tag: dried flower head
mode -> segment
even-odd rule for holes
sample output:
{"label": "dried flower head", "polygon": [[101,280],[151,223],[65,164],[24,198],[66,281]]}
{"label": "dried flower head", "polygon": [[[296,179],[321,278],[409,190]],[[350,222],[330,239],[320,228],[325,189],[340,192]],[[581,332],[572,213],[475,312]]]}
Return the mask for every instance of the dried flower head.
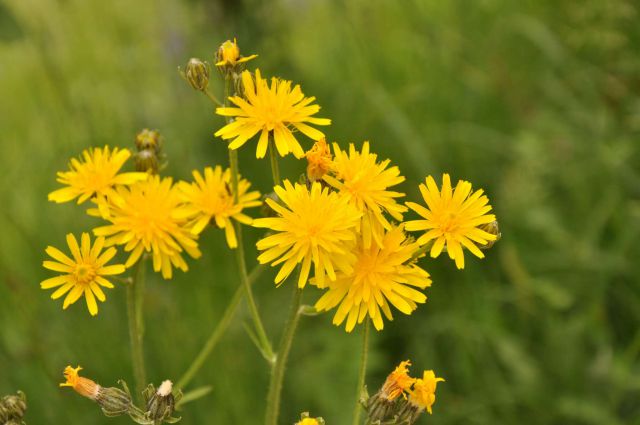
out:
{"label": "dried flower head", "polygon": [[67,381],[58,385],[61,387],[71,387],[79,394],[90,399],[95,400],[97,399],[101,386],[96,383],[91,379],[79,376],[79,371],[83,369],[79,366],[76,368],[72,368],[71,366],[67,366],[64,371],[64,376]]}
{"label": "dried flower head", "polygon": [[419,188],[426,204],[426,208],[414,202],[407,202],[406,205],[419,214],[423,219],[405,222],[406,229],[410,231],[426,231],[418,240],[419,245],[424,245],[433,240],[433,244],[430,250],[430,254],[432,258],[438,257],[445,247],[450,258],[454,260],[458,269],[464,268],[464,260],[463,247],[479,258],[484,258],[484,254],[475,244],[485,245],[490,241],[496,240],[497,236],[482,229],[481,226],[496,220],[495,214],[487,214],[492,208],[482,189],[472,192],[472,186],[470,182],[460,180],[453,191],[449,174],[443,174],[442,191],[439,190],[432,176],[427,176],[425,184],[420,184]]}
{"label": "dried flower head", "polygon": [[406,399],[406,395],[415,381],[415,378],[410,377],[408,374],[408,369],[411,365],[411,360],[407,360],[401,362],[387,377],[380,391],[382,397],[389,401],[392,401],[401,395]]}
{"label": "dried flower head", "polygon": [[244,98],[237,96],[228,97],[236,107],[224,107],[215,109],[218,115],[234,117],[233,121],[216,132],[214,136],[232,140],[229,145],[229,149],[238,149],[259,132],[261,133],[257,144],[256,157],[263,158],[266,153],[270,137],[272,137],[279,155],[283,157],[291,152],[298,158],[302,158],[305,153],[291,130],[296,129],[315,141],[325,137],[322,132],[306,124],[329,125],[332,121],[328,119],[311,117],[319,111],[320,107],[312,103],[316,97],[305,97],[298,84],[291,89],[291,81],[272,78],[270,87],[267,80],[262,78],[259,70],[255,70],[255,84],[252,74],[248,71],[242,72],[242,81],[244,89]]}
{"label": "dried flower head", "polygon": [[125,266],[121,264],[111,265],[106,265],[115,255],[117,251],[112,247],[102,252],[106,238],[98,237],[92,247],[88,232],[81,235],[81,247],[73,234],[67,234],[66,239],[73,258],[71,258],[53,246],[47,246],[45,252],[56,261],[43,261],[43,267],[64,274],[45,280],[40,283],[42,289],[59,288],[50,296],[53,300],[67,294],[63,304],[63,309],[76,302],[83,294],[89,311],[92,316],[97,315],[98,309],[96,298],[103,303],[106,298],[101,287],[111,288],[115,287],[104,276],[122,274],[125,270]]}
{"label": "dried flower head", "polygon": [[322,138],[314,143],[313,147],[305,153],[308,164],[307,169],[307,177],[312,182],[317,180],[321,180],[323,176],[329,172],[333,163],[332,160],[332,156],[330,147],[325,138]]}

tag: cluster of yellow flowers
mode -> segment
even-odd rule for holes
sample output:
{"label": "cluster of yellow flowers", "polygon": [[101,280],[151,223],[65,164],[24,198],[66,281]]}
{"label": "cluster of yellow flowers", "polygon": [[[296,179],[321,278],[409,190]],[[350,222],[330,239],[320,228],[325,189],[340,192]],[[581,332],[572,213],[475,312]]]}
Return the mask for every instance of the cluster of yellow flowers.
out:
{"label": "cluster of yellow flowers", "polygon": [[[103,289],[115,287],[106,277],[122,274],[146,257],[152,259],[153,270],[170,280],[174,269],[189,270],[183,254],[199,259],[198,236],[210,225],[224,230],[228,247],[242,252],[241,224],[267,230],[267,234],[256,243],[258,263],[279,267],[274,280],[278,287],[297,269],[296,287],[301,289],[310,284],[323,292],[314,304],[316,312],[335,310],[333,323],[351,332],[357,324],[372,323],[376,330],[383,330],[384,319],[393,320],[392,308],[409,315],[428,299],[424,292],[432,283],[429,273],[418,263],[427,253],[435,259],[444,251],[460,270],[465,267],[465,249],[480,259],[499,236],[496,218],[482,189],[473,191],[471,182],[460,180],[453,186],[449,174],[443,174],[440,186],[430,174],[418,186],[423,202],[408,202],[398,187],[406,180],[397,166],[375,154],[369,140],[343,148],[339,143],[328,144],[324,133],[313,126],[331,125],[331,119],[315,117],[320,109],[313,97],[306,97],[299,86],[278,77],[264,78],[259,69],[245,70],[246,63],[257,55],[243,57],[235,40],[221,44],[214,63],[225,79],[227,97],[222,104],[209,91],[209,65],[196,59],[190,60],[183,76],[195,89],[203,92],[220,105],[215,111],[227,121],[214,135],[229,142],[230,169],[216,165],[193,171],[193,182],[177,181],[160,175],[162,159],[160,135],[154,131],[144,130],[136,137],[137,152],[107,146],[85,150],[80,157],[71,160],[68,171],[58,173],[58,181],[65,186],[49,194],[49,200],[59,203],[72,201],[93,203],[86,213],[105,222],[93,228],[94,243],[88,233],[82,233],[80,244],[73,234],[66,235],[71,257],[50,245],[45,251],[54,261],[44,261],[43,267],[62,274],[40,282],[43,289],[57,288],[51,296],[54,300],[66,294],[64,309],[84,295],[91,316],[98,313],[97,301],[105,301]],[[428,369],[420,379],[408,376],[409,361],[404,361],[390,374],[376,398],[388,404],[402,395],[409,424],[424,409],[431,413],[437,382],[444,381]],[[244,210],[262,205],[263,197],[238,175],[236,150],[254,140],[256,144],[256,159],[269,155],[274,181],[265,198],[264,217],[252,218]],[[303,161],[298,165],[307,172],[299,179],[279,179],[278,158],[290,154]],[[93,392],[77,374],[79,369],[66,369],[67,385],[87,394]],[[129,256],[122,264],[108,264],[116,255],[118,246]],[[322,419],[303,415],[299,424],[322,424]],[[129,158],[134,158],[136,172],[120,172]],[[305,151],[299,135],[306,136],[315,143]],[[420,218],[405,220],[405,214],[414,211]],[[254,301],[247,283],[246,293],[250,307]],[[389,404],[376,414],[388,414]],[[270,419],[277,422],[277,406]]]}
{"label": "cluster of yellow flowers", "polygon": [[[80,247],[72,233],[66,236],[72,258],[50,245],[45,252],[56,261],[44,261],[44,267],[63,274],[41,282],[42,289],[59,288],[50,296],[55,299],[67,294],[63,306],[64,310],[84,294],[90,315],[98,314],[96,299],[103,302],[106,296],[100,287],[113,288],[113,284],[102,276],[120,274],[137,263],[141,256],[146,253],[151,257],[154,270],[161,273],[165,279],[171,279],[173,267],[187,272],[188,266],[182,254],[186,253],[193,258],[199,258],[198,237],[210,222],[224,230],[229,247],[235,248],[237,243],[232,220],[251,225],[252,219],[243,213],[244,209],[261,205],[259,192],[250,190],[250,183],[244,179],[239,180],[239,195],[237,201],[230,190],[231,176],[228,169],[206,167],[203,173],[193,170],[194,182],[175,182],[169,177],[161,177],[145,167],[145,161],[136,161],[144,171],[120,173],[121,168],[132,155],[128,149],[111,149],[107,147],[85,150],[80,158],[71,160],[69,171],[58,173],[58,181],[66,186],[49,194],[49,200],[60,203],[77,199],[79,204],[91,199],[94,207],[87,209],[88,214],[105,220],[108,224],[92,229],[96,238],[92,247],[89,233],[82,233]],[[115,246],[121,246],[129,256],[124,264],[106,265],[117,253]],[[147,134],[149,130],[144,130],[141,135]]]}

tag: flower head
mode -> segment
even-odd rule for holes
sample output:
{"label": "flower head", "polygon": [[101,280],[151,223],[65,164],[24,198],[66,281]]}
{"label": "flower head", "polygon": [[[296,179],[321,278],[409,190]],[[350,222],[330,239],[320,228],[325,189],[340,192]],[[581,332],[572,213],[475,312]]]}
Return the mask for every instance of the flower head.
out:
{"label": "flower head", "polygon": [[406,229],[410,231],[426,231],[418,240],[419,245],[423,245],[434,239],[430,252],[432,258],[438,257],[445,246],[450,258],[454,260],[458,269],[464,268],[464,261],[463,246],[479,258],[484,258],[484,254],[475,244],[486,245],[489,241],[493,241],[498,237],[482,229],[482,225],[496,221],[495,214],[487,214],[493,208],[488,204],[489,200],[483,193],[482,189],[472,192],[472,186],[470,182],[460,180],[453,191],[449,174],[443,174],[442,191],[439,190],[432,176],[426,177],[426,184],[420,184],[419,188],[427,207],[411,202],[405,203],[424,219],[405,222]]}
{"label": "flower head", "polygon": [[262,252],[258,258],[260,264],[270,263],[274,266],[283,263],[275,279],[276,284],[283,282],[293,270],[297,264],[302,263],[298,284],[300,288],[304,287],[308,279],[311,263],[313,263],[315,279],[319,286],[324,286],[326,275],[331,281],[336,279],[335,269],[348,273],[352,272],[352,263],[355,259],[350,246],[355,239],[355,230],[359,222],[361,214],[349,204],[347,198],[336,193],[331,193],[318,182],[312,184],[311,189],[299,184],[293,185],[286,179],[283,186],[273,188],[281,203],[266,198],[267,204],[277,213],[278,217],[255,219],[253,223],[254,227],[269,228],[277,233],[266,237],[257,242],[257,248]]}
{"label": "flower head", "polygon": [[125,270],[125,266],[120,264],[114,265],[105,265],[116,255],[116,249],[112,247],[102,252],[105,242],[104,237],[98,237],[92,247],[89,233],[82,233],[80,247],[73,234],[67,234],[66,239],[71,252],[72,258],[52,246],[48,246],[45,252],[56,261],[43,261],[43,267],[64,274],[44,280],[40,284],[42,289],[59,288],[50,296],[53,300],[67,294],[63,304],[63,309],[76,302],[83,294],[89,311],[92,316],[97,315],[99,309],[95,298],[104,303],[106,296],[100,287],[113,288],[113,284],[107,280],[103,276],[122,274]]}
{"label": "flower head", "polygon": [[76,392],[85,397],[95,400],[98,396],[101,389],[101,386],[97,384],[92,380],[84,377],[79,376],[79,371],[83,369],[79,366],[76,368],[72,368],[71,366],[67,366],[64,371],[64,375],[66,382],[58,384],[61,387],[72,387]]}
{"label": "flower head", "polygon": [[376,244],[366,247],[362,236],[353,251],[357,259],[351,271],[340,273],[334,281],[329,283],[328,291],[318,300],[315,306],[318,311],[326,311],[339,306],[332,322],[339,326],[346,319],[346,330],[350,333],[358,322],[360,324],[368,315],[377,330],[383,329],[382,312],[389,321],[393,319],[389,303],[405,314],[411,314],[417,307],[417,303],[424,303],[427,297],[415,288],[423,289],[431,285],[430,275],[413,262],[413,256],[419,245],[408,240],[401,227],[393,227],[382,236],[380,247]]}
{"label": "flower head", "polygon": [[147,174],[142,172],[135,172],[119,173],[122,166],[131,155],[130,150],[114,148],[112,151],[107,145],[103,148],[96,148],[84,150],[80,159],[72,158],[69,165],[70,171],[57,173],[57,181],[67,186],[49,193],[48,200],[58,203],[67,202],[77,198],[77,203],[80,204],[95,196],[100,202],[106,198],[117,196],[114,186],[119,185],[128,185],[147,179]]}
{"label": "flower head", "polygon": [[416,380],[408,375],[408,367],[412,365],[410,359],[402,362],[395,368],[395,370],[388,375],[381,389],[381,395],[386,401],[391,401],[402,395],[405,399],[407,393]]}
{"label": "flower head", "polygon": [[259,132],[261,132],[256,151],[256,158],[263,158],[266,153],[270,135],[272,136],[277,150],[281,157],[291,152],[298,158],[302,158],[305,153],[291,130],[294,128],[314,140],[318,140],[324,137],[324,133],[304,123],[309,123],[317,125],[328,125],[332,122],[328,119],[311,117],[319,111],[320,107],[312,103],[316,97],[305,98],[298,84],[291,89],[291,81],[272,78],[270,88],[266,79],[262,78],[259,70],[255,70],[255,84],[251,73],[247,71],[242,72],[242,81],[244,88],[244,98],[237,96],[228,97],[237,107],[217,108],[216,113],[220,115],[235,117],[235,120],[216,132],[214,136],[232,140],[229,145],[229,149],[238,149]]}
{"label": "flower head", "polygon": [[197,235],[202,232],[207,225],[213,221],[220,228],[225,230],[227,242],[230,248],[236,248],[238,243],[231,218],[241,223],[251,225],[252,219],[242,213],[243,209],[261,205],[260,195],[258,191],[249,192],[250,184],[246,179],[238,179],[238,200],[236,201],[231,190],[231,173],[229,169],[223,171],[219,165],[214,168],[208,167],[204,169],[204,176],[197,170],[193,171],[194,183],[180,182],[178,186],[182,199],[185,203],[177,215],[189,219],[190,232]]}
{"label": "flower head", "polygon": [[325,421],[321,417],[315,418],[311,418],[309,414],[309,412],[303,412],[301,415],[301,419],[294,425],[324,425]]}
{"label": "flower head", "polygon": [[[147,180],[128,187],[118,186],[119,202],[110,204],[110,213],[107,219],[111,224],[94,229],[95,235],[107,237],[106,245],[124,245],[124,250],[131,253],[125,264],[126,267],[130,267],[137,262],[144,251],[152,253],[153,267],[156,272],[162,272],[162,276],[166,279],[172,278],[172,268],[176,267],[184,271],[189,269],[181,254],[185,250],[192,258],[199,258],[201,254],[198,248],[197,236],[191,233],[187,220],[178,213],[181,203],[180,195],[171,178],[162,179],[156,175],[152,175]],[[89,210],[90,214],[96,215],[96,210]]]}
{"label": "flower head", "polygon": [[421,409],[426,409],[432,415],[432,405],[434,404],[436,397],[435,395],[437,383],[445,380],[440,377],[436,377],[434,372],[431,370],[424,371],[422,379],[416,379],[412,391],[410,391],[409,403]]}
{"label": "flower head", "polygon": [[216,66],[234,66],[239,63],[244,63],[257,57],[258,56],[254,54],[247,57],[243,57],[240,55],[240,51],[239,47],[235,38],[233,41],[229,40],[225,41],[219,48],[216,54],[216,59],[217,61]]}
{"label": "flower head", "polygon": [[369,247],[373,238],[380,246],[384,229],[391,230],[391,225],[384,214],[387,213],[396,220],[401,221],[403,212],[408,209],[404,206],[397,203],[395,198],[401,197],[405,194],[389,190],[387,189],[398,184],[405,180],[397,166],[387,168],[391,162],[387,159],[378,163],[376,154],[370,153],[369,142],[364,142],[361,152],[357,151],[354,144],[350,144],[348,153],[340,149],[338,145],[334,143],[334,154],[333,171],[335,176],[325,175],[324,180],[332,186],[348,196],[351,202],[363,213],[362,226],[365,247]]}
{"label": "flower head", "polygon": [[330,147],[326,142],[326,138],[322,138],[314,144],[312,148],[305,153],[308,164],[307,169],[307,178],[311,181],[321,180],[323,176],[329,172],[333,163]]}

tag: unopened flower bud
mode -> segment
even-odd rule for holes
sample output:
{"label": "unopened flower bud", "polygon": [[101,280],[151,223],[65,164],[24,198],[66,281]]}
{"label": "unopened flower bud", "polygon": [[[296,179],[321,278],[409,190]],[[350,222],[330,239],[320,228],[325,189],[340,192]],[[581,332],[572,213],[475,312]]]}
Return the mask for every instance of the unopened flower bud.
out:
{"label": "unopened flower bud", "polygon": [[159,171],[163,166],[164,155],[162,151],[162,139],[159,132],[154,130],[144,129],[136,135],[135,143],[138,151],[134,156],[135,167],[137,171],[149,172],[153,174],[158,174]]}
{"label": "unopened flower bud", "polygon": [[164,422],[169,423],[174,423],[179,422],[180,418],[171,417],[175,410],[175,404],[183,396],[180,391],[175,397],[172,392],[173,388],[173,383],[169,380],[164,380],[157,389],[151,384],[145,389],[144,394],[146,402],[146,410],[145,417],[155,423],[160,423]]}
{"label": "unopened flower bud", "polygon": [[105,416],[112,417],[118,416],[129,413],[133,406],[131,397],[128,391],[124,391],[121,389],[114,387],[110,387],[106,388],[102,387],[99,392],[96,401],[100,406]]}
{"label": "unopened flower bud", "polygon": [[208,64],[196,58],[191,58],[187,64],[184,75],[187,81],[193,89],[200,91],[205,92],[208,86],[209,82],[209,77],[210,73]]}
{"label": "unopened flower bud", "polygon": [[495,221],[478,226],[478,228],[488,233],[496,236],[496,239],[487,241],[487,243],[483,245],[479,245],[479,249],[485,250],[490,249],[501,237],[501,233],[499,229],[498,220],[493,220]]}
{"label": "unopened flower bud", "polygon": [[0,424],[7,424],[11,425],[16,424],[20,424],[23,417],[24,417],[27,407],[25,394],[19,390],[16,395],[8,395],[3,397],[0,401]]}
{"label": "unopened flower bud", "polygon": [[162,142],[161,137],[159,132],[155,130],[143,129],[136,135],[135,144],[138,151],[147,150],[152,150],[157,153],[160,153],[162,149]]}

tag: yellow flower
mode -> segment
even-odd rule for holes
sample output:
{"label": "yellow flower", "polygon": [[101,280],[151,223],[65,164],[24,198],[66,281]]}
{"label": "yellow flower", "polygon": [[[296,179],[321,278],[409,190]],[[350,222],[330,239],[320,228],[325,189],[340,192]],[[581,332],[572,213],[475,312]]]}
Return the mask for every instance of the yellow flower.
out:
{"label": "yellow flower", "polygon": [[231,173],[229,169],[223,171],[219,165],[214,168],[208,167],[204,169],[204,178],[197,169],[193,171],[194,183],[179,182],[178,187],[185,205],[180,208],[176,216],[188,219],[191,233],[196,235],[201,233],[213,219],[218,227],[225,230],[227,242],[230,248],[237,248],[237,241],[235,231],[231,218],[249,226],[253,219],[242,213],[242,209],[261,205],[259,191],[248,192],[251,183],[244,179],[238,179],[238,201],[234,202],[234,196],[231,191]]}
{"label": "yellow flower", "polygon": [[470,182],[460,180],[453,191],[449,174],[443,174],[442,191],[439,190],[432,176],[426,177],[426,184],[420,184],[419,188],[428,208],[412,202],[406,202],[409,207],[425,219],[405,222],[406,229],[410,231],[427,231],[417,240],[421,246],[435,239],[430,251],[431,258],[437,258],[445,246],[450,258],[454,260],[458,269],[464,268],[464,256],[462,247],[466,248],[479,258],[484,258],[484,255],[475,243],[486,245],[488,241],[494,241],[497,236],[479,228],[483,225],[497,220],[494,214],[487,214],[492,208],[487,197],[483,195],[483,190],[471,191],[472,186]]}
{"label": "yellow flower", "polygon": [[435,395],[437,383],[445,380],[439,377],[436,377],[434,372],[431,370],[424,371],[422,379],[416,379],[414,385],[413,389],[410,393],[409,402],[421,409],[426,409],[432,415],[432,405],[434,404],[436,397]]}
{"label": "yellow flower", "polygon": [[412,365],[410,360],[406,360],[401,362],[392,373],[389,374],[385,381],[381,390],[381,394],[387,401],[392,401],[401,395],[406,399],[406,394],[416,380],[408,375],[408,367]]}
{"label": "yellow flower", "polygon": [[255,82],[250,71],[243,71],[242,76],[245,98],[234,96],[228,98],[238,107],[227,107],[217,108],[216,113],[220,115],[235,117],[235,120],[216,132],[214,136],[232,140],[229,145],[229,149],[238,149],[257,133],[261,132],[256,151],[256,158],[263,158],[266,154],[269,138],[271,133],[278,152],[283,157],[291,152],[298,158],[304,157],[304,151],[292,133],[292,127],[314,140],[318,140],[324,137],[324,133],[304,123],[320,125],[329,125],[332,120],[311,117],[318,112],[320,108],[317,104],[310,105],[316,97],[305,98],[298,84],[291,90],[291,81],[272,78],[270,88],[266,80],[261,77],[260,70],[255,70]]}
{"label": "yellow flower", "polygon": [[308,163],[307,170],[307,176],[310,181],[314,181],[322,179],[323,176],[329,172],[333,163],[330,147],[326,142],[326,138],[322,138],[316,142],[311,149],[307,151],[305,155]]}
{"label": "yellow flower", "polygon": [[303,418],[302,420],[296,423],[296,425],[319,425],[320,423],[317,419],[313,418]]}
{"label": "yellow flower", "polygon": [[346,331],[351,333],[356,323],[361,323],[368,315],[377,330],[383,329],[382,311],[389,321],[393,319],[388,302],[405,314],[411,314],[417,307],[416,303],[425,303],[426,295],[412,287],[423,289],[431,285],[430,275],[411,260],[419,245],[407,240],[401,227],[394,227],[382,236],[381,246],[374,244],[367,248],[361,237],[354,251],[357,258],[352,271],[338,274],[337,279],[329,284],[329,289],[316,303],[315,308],[320,311],[327,311],[339,305],[333,320],[334,324],[339,326],[347,318]]}
{"label": "yellow flower", "polygon": [[222,66],[229,65],[233,66],[239,63],[244,63],[257,57],[256,53],[247,57],[241,57],[239,47],[237,43],[236,38],[234,38],[233,42],[229,40],[225,41],[219,48],[216,55],[216,60],[218,61],[215,66]]}
{"label": "yellow flower", "polygon": [[397,166],[387,168],[390,162],[388,159],[377,163],[377,155],[369,152],[369,142],[364,142],[361,152],[356,151],[354,144],[350,144],[348,153],[340,149],[338,145],[334,143],[334,157],[333,170],[335,177],[326,174],[323,179],[332,186],[348,196],[351,202],[363,213],[362,230],[365,247],[370,247],[372,238],[380,245],[384,230],[391,230],[391,225],[384,215],[385,212],[390,214],[395,220],[402,221],[402,213],[406,211],[406,207],[396,202],[395,198],[401,197],[405,194],[387,190],[389,187],[397,185],[405,180]]}
{"label": "yellow flower", "polygon": [[270,199],[265,200],[279,217],[255,219],[253,225],[262,228],[269,228],[277,233],[266,237],[257,242],[257,248],[262,252],[257,260],[262,264],[271,263],[273,267],[284,262],[275,279],[275,283],[279,284],[287,278],[297,264],[302,263],[298,284],[300,288],[304,287],[308,279],[311,264],[313,261],[315,280],[320,287],[324,286],[325,274],[331,281],[336,279],[335,269],[348,273],[352,272],[352,262],[356,259],[351,252],[351,244],[355,239],[355,231],[361,215],[354,207],[349,205],[347,198],[322,187],[319,182],[313,183],[310,190],[305,186],[298,184],[293,185],[286,179],[283,187],[277,185],[274,189],[282,204]]}
{"label": "yellow flower", "polygon": [[116,248],[110,248],[101,253],[106,241],[103,237],[97,237],[92,248],[89,233],[82,233],[80,247],[73,234],[67,234],[66,239],[73,258],[71,258],[56,248],[48,246],[44,252],[57,261],[44,261],[43,266],[50,270],[65,274],[44,280],[40,285],[43,290],[59,287],[51,296],[53,300],[67,294],[63,304],[63,309],[74,303],[84,294],[88,310],[93,317],[98,314],[98,308],[96,298],[103,303],[106,298],[104,293],[100,287],[113,288],[113,284],[107,280],[103,276],[122,274],[125,270],[124,264],[106,265],[116,254]]}
{"label": "yellow flower", "polygon": [[[181,254],[185,250],[192,258],[199,258],[201,254],[198,248],[197,235],[192,234],[187,226],[187,220],[178,216],[178,210],[181,205],[180,195],[171,178],[160,179],[156,174],[144,181],[128,187],[121,186],[117,188],[121,202],[111,204],[108,220],[111,224],[93,229],[96,236],[107,236],[106,245],[124,245],[124,250],[131,253],[125,264],[127,268],[135,264],[144,251],[152,253],[153,267],[156,272],[161,271],[164,279],[172,278],[172,266],[187,272],[188,267]],[[89,214],[96,215],[96,210],[90,210]]]}
{"label": "yellow flower", "polygon": [[57,173],[57,181],[68,186],[51,192],[48,196],[48,200],[58,203],[68,202],[78,197],[77,203],[81,204],[91,197],[96,197],[99,205],[104,205],[105,198],[112,198],[117,196],[114,186],[119,185],[128,185],[147,179],[147,174],[139,172],[130,172],[118,174],[122,166],[131,155],[130,150],[114,148],[112,152],[109,147],[95,148],[83,151],[81,159],[72,158],[69,165],[70,171]]}
{"label": "yellow flower", "polygon": [[102,387],[90,379],[79,376],[79,371],[83,369],[79,366],[76,368],[72,368],[71,366],[67,366],[64,371],[64,376],[67,382],[58,384],[61,387],[72,387],[76,392],[85,397],[95,400],[98,396],[98,395]]}

